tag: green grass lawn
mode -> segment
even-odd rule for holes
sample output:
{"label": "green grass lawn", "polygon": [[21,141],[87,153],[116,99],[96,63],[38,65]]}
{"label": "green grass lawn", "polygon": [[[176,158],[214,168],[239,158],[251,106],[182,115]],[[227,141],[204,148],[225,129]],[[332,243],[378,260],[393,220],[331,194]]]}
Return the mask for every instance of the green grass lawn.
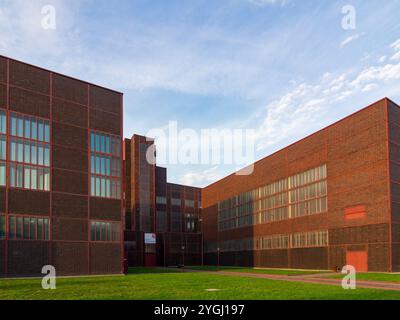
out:
{"label": "green grass lawn", "polygon": [[[256,300],[267,299],[298,299],[333,299],[337,300],[346,299],[400,299],[400,292],[368,289],[345,290],[338,286],[331,286],[289,282],[252,278],[229,276],[197,272],[182,272],[172,269],[164,272],[159,270],[136,269],[131,269],[132,273],[126,276],[65,278],[57,279],[57,290],[42,290],[41,285],[41,279],[0,280],[0,299],[31,299],[86,300],[101,299],[105,300],[116,299],[154,300],[195,299],[207,300],[220,299],[252,299]],[[207,292],[206,289],[218,289],[221,291]]]}
{"label": "green grass lawn", "polygon": [[290,276],[303,275],[316,274],[323,273],[327,273],[328,271],[322,272],[324,271],[319,271],[297,270],[274,269],[262,269],[239,267],[225,267],[219,266],[221,267],[213,266],[189,266],[185,269],[201,270],[206,271],[229,271],[245,273],[269,274],[274,275],[286,275]]}
{"label": "green grass lawn", "polygon": [[[359,273],[355,276],[357,280],[376,281],[393,282],[400,282],[400,274],[379,273]],[[332,278],[341,278],[344,276],[342,275],[334,275],[336,276],[332,276]]]}

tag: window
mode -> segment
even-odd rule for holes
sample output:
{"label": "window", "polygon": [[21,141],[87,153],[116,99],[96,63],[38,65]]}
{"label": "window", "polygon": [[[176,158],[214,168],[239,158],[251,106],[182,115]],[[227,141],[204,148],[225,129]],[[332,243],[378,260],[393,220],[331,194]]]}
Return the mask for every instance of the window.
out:
{"label": "window", "polygon": [[[50,191],[50,128],[49,121],[35,118],[35,117],[11,114],[10,121],[10,134],[9,157],[10,163],[9,167],[10,177],[10,186],[12,187],[35,190]],[[0,172],[2,171],[0,164]]]}
{"label": "window", "polygon": [[198,217],[196,214],[188,213],[186,213],[185,216],[185,220],[186,232],[188,232],[193,233],[197,231]]}
{"label": "window", "polygon": [[97,197],[119,199],[121,198],[120,170],[121,172],[120,163],[120,139],[117,137],[105,134],[91,132],[90,144],[91,146],[91,195]]}
{"label": "window", "polygon": [[293,248],[312,247],[323,247],[328,246],[328,231],[326,230],[322,230],[324,231],[320,231],[301,233],[296,233],[291,235],[291,247]]}
{"label": "window", "polygon": [[9,218],[9,239],[14,240],[49,240],[49,219],[45,217],[34,217],[22,216],[11,215]]}
{"label": "window", "polygon": [[188,207],[194,207],[194,200],[185,200],[185,206]]}
{"label": "window", "polygon": [[182,200],[177,198],[171,198],[171,205],[176,206],[181,206],[182,202]]}
{"label": "window", "polygon": [[171,232],[180,232],[182,231],[181,222],[181,213],[179,212],[171,212]]}
{"label": "window", "polygon": [[91,222],[91,241],[104,242],[120,242],[121,240],[120,229],[120,223],[118,222],[93,221],[92,221]]}
{"label": "window", "polygon": [[157,196],[156,199],[156,203],[159,204],[167,204],[167,202],[166,197],[161,196]]}
{"label": "window", "polygon": [[326,212],[328,210],[327,189],[327,165],[314,168],[278,181],[251,191],[246,192],[222,201],[218,203],[218,228],[220,231],[283,220]]}
{"label": "window", "polygon": [[6,142],[7,125],[6,116],[6,112],[4,111],[0,111],[0,186],[5,186],[6,184],[6,160],[7,156],[6,151],[7,153]]}
{"label": "window", "polygon": [[1,239],[5,238],[6,232],[6,222],[5,217],[6,216],[2,215],[0,217],[0,239]]}
{"label": "window", "polygon": [[166,232],[167,230],[167,213],[164,211],[157,211],[156,214],[156,228],[157,232]]}

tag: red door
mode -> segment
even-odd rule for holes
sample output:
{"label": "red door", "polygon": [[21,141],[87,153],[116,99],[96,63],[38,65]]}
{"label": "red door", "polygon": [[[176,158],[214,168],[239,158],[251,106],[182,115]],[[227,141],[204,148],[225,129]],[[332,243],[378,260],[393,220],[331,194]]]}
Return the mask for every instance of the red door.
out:
{"label": "red door", "polygon": [[155,267],[157,266],[156,255],[157,254],[149,253],[145,253],[145,267]]}
{"label": "red door", "polygon": [[356,270],[356,272],[368,272],[368,256],[366,251],[348,251],[346,255],[346,264],[349,265],[353,266]]}

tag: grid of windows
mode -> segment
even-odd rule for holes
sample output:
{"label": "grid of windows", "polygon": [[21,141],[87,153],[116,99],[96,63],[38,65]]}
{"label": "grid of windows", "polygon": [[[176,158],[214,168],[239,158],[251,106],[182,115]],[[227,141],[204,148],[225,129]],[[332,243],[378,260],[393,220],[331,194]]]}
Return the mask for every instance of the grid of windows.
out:
{"label": "grid of windows", "polygon": [[159,204],[167,204],[167,200],[166,197],[162,196],[157,196],[156,199],[156,203]]}
{"label": "grid of windows", "polygon": [[14,240],[49,240],[49,219],[44,217],[37,217],[19,216],[15,216],[13,215],[8,217],[9,231],[9,239]]}
{"label": "grid of windows", "polygon": [[321,166],[278,181],[268,185],[236,196],[218,203],[218,229],[221,231],[277,221],[320,213],[327,211],[327,174],[326,165]]}
{"label": "grid of windows", "polygon": [[5,186],[6,184],[6,160],[7,156],[6,151],[7,153],[6,142],[7,125],[6,116],[6,112],[4,111],[0,111],[0,186]]}
{"label": "grid of windows", "polygon": [[50,126],[49,121],[30,116],[24,116],[12,113],[10,117],[10,134],[9,157],[10,163],[9,167],[10,179],[10,186],[13,187],[35,190],[50,191]]}
{"label": "grid of windows", "polygon": [[91,195],[97,197],[119,199],[121,198],[120,171],[120,157],[121,151],[119,138],[106,134],[91,132]]}
{"label": "grid of windows", "polygon": [[205,252],[217,252],[218,248],[222,252],[252,251],[255,250],[270,250],[283,249],[296,248],[319,247],[324,247],[328,246],[328,241],[329,235],[327,230],[321,230],[323,231],[318,231],[303,233],[297,233],[289,235],[278,235],[256,238],[250,238],[234,240],[228,240],[217,243],[205,243]]}
{"label": "grid of windows", "polygon": [[120,232],[120,224],[121,223],[117,222],[92,221],[91,222],[91,241],[102,242],[119,242],[121,237]]}
{"label": "grid of windows", "polygon": [[301,233],[296,233],[291,235],[291,247],[293,248],[314,247],[321,247],[328,246],[328,232],[329,231],[326,230],[322,231],[309,232]]}
{"label": "grid of windows", "polygon": [[178,198],[171,198],[171,205],[174,206],[181,206],[182,202],[182,200]]}
{"label": "grid of windows", "polygon": [[194,207],[194,200],[189,200],[185,199],[185,206],[188,207]]}

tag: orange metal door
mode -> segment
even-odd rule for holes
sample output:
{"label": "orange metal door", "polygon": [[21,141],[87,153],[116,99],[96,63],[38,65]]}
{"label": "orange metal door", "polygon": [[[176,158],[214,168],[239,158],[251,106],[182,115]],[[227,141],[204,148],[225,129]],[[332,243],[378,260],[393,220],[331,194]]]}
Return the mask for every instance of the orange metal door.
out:
{"label": "orange metal door", "polygon": [[366,251],[348,251],[346,255],[346,264],[349,265],[353,266],[356,270],[356,272],[368,272],[368,256]]}

